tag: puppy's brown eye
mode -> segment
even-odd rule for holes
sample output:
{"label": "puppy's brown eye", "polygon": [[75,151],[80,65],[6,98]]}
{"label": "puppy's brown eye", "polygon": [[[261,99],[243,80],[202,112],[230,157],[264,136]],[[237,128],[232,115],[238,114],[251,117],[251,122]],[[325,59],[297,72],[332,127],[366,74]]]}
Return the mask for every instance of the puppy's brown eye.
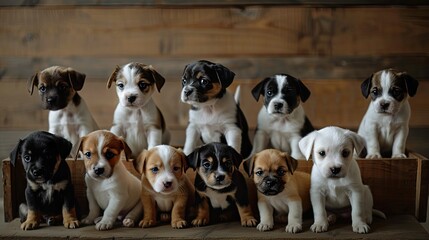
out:
{"label": "puppy's brown eye", "polygon": [[83,154],[86,156],[89,160],[91,157],[91,152],[87,152]]}
{"label": "puppy's brown eye", "polygon": [[39,89],[40,92],[42,93],[46,92],[46,87],[45,86],[41,86]]}
{"label": "puppy's brown eye", "polygon": [[148,86],[149,85],[144,82],[139,82],[139,84],[138,85],[141,90],[143,90],[147,88]]}
{"label": "puppy's brown eye", "polygon": [[261,170],[259,170],[254,173],[258,176],[261,176],[263,173],[263,171]]}
{"label": "puppy's brown eye", "polygon": [[31,156],[29,155],[25,155],[23,158],[26,163],[27,161],[27,163],[31,161]]}
{"label": "puppy's brown eye", "polygon": [[176,166],[177,167],[173,167],[173,171],[175,172],[178,172],[181,168]]}
{"label": "puppy's brown eye", "polygon": [[325,157],[326,156],[326,152],[324,151],[320,151],[319,154],[321,157]]}
{"label": "puppy's brown eye", "polygon": [[231,168],[232,164],[232,162],[231,161],[227,161],[224,163],[226,169],[227,168]]}
{"label": "puppy's brown eye", "polygon": [[343,158],[346,158],[350,155],[350,151],[347,149],[342,150],[342,154],[341,152]]}

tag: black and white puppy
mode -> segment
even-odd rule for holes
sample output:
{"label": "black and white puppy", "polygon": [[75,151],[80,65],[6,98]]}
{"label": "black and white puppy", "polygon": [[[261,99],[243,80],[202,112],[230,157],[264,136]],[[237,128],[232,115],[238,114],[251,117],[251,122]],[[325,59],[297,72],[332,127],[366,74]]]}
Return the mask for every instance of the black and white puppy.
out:
{"label": "black and white puppy", "polygon": [[26,230],[37,229],[43,218],[47,219],[49,225],[54,225],[62,217],[64,227],[69,228],[75,228],[79,227],[79,222],[76,216],[74,192],[72,183],[70,170],[65,160],[72,148],[72,144],[64,138],[43,131],[39,131],[31,134],[18,142],[16,146],[10,154],[11,165],[15,166],[18,161],[22,161],[26,176],[27,182],[27,186],[25,190],[26,204],[22,203],[19,208],[21,220],[21,229]]}
{"label": "black and white puppy", "polygon": [[32,76],[28,83],[28,90],[32,95],[35,87],[37,88],[42,101],[43,108],[49,110],[49,132],[67,139],[73,144],[73,153],[77,151],[77,145],[81,137],[97,129],[98,126],[90,112],[83,98],[78,93],[83,87],[85,81],[86,75],[75,70],[69,67],[56,66],[52,66],[41,71]]}
{"label": "black and white puppy", "polygon": [[304,157],[299,148],[298,143],[302,137],[313,131],[314,128],[305,113],[301,102],[305,102],[309,97],[311,93],[309,89],[298,79],[287,74],[277,74],[260,81],[252,90],[252,95],[258,102],[260,95],[264,96],[264,105],[258,114],[257,129],[254,137],[252,154],[257,153],[263,150],[271,147],[289,153],[294,159],[303,159]]}
{"label": "black and white puppy", "polygon": [[201,60],[187,65],[184,70],[182,78],[182,87],[181,98],[182,102],[192,105],[189,114],[189,123],[186,132],[186,140],[184,146],[184,153],[189,154],[199,145],[202,139],[202,143],[223,142],[234,148],[237,152],[241,153],[243,157],[247,157],[250,153],[252,148],[248,133],[248,126],[245,117],[233,95],[225,89],[231,85],[235,75],[232,71],[220,64],[213,63],[205,60]]}
{"label": "black and white puppy", "polygon": [[410,107],[408,100],[408,96],[413,97],[416,93],[418,85],[418,81],[408,74],[394,69],[386,69],[373,74],[361,84],[361,90],[364,97],[372,97],[367,111],[361,122],[358,132],[366,141],[367,145],[367,153],[366,158],[379,158],[383,157],[402,158],[406,157],[405,151],[406,147],[406,142],[409,131]]}
{"label": "black and white puppy", "polygon": [[196,196],[195,196],[198,207],[197,217],[192,221],[192,225],[197,226],[201,226],[222,220],[229,219],[231,214],[235,216],[237,215],[232,213],[237,209],[240,217],[241,225],[249,227],[256,226],[257,221],[254,217],[250,204],[248,190],[244,176],[239,170],[242,159],[241,155],[233,148],[223,143],[209,143],[198,148],[188,156],[189,167],[196,169],[195,184]]}
{"label": "black and white puppy", "polygon": [[116,85],[116,90],[119,101],[114,113],[113,125],[110,130],[116,135],[124,138],[131,149],[133,154],[132,158],[136,158],[143,149],[150,149],[155,146],[162,144],[168,144],[170,139],[170,134],[166,127],[164,118],[160,110],[156,105],[152,97],[155,91],[160,91],[166,81],[151,65],[147,65],[135,62],[131,62],[121,67],[118,66],[110,76],[107,83],[109,89],[114,82]]}

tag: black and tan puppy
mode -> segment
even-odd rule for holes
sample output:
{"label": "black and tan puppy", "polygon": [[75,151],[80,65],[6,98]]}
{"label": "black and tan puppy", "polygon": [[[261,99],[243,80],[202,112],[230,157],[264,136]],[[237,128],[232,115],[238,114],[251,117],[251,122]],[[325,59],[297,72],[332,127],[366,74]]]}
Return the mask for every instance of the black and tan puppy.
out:
{"label": "black and tan puppy", "polygon": [[189,123],[186,130],[186,140],[184,146],[184,154],[190,154],[200,143],[222,142],[227,144],[232,147],[246,158],[250,154],[252,147],[250,139],[248,135],[248,125],[244,115],[238,104],[239,92],[238,90],[234,96],[226,90],[232,83],[235,75],[232,71],[220,64],[214,63],[204,60],[200,60],[187,65],[184,70],[182,78],[182,84],[181,101],[192,106],[189,112]]}
{"label": "black and tan puppy", "polygon": [[234,211],[238,210],[239,215],[242,226],[251,227],[256,225],[257,221],[254,217],[249,201],[248,194],[248,190],[245,178],[238,169],[242,161],[241,155],[231,147],[222,143],[209,143],[198,148],[188,156],[189,166],[196,170],[195,182],[196,198],[198,209],[197,217],[192,221],[192,225],[197,226],[207,225],[211,222],[217,222],[220,220],[229,220],[230,213],[235,217]]}
{"label": "black and tan puppy", "polygon": [[26,230],[31,230],[37,228],[41,222],[43,217],[47,219],[49,225],[55,224],[57,219],[62,215],[63,223],[66,228],[75,228],[79,227],[79,222],[76,216],[75,205],[74,191],[71,179],[70,170],[65,160],[72,148],[72,144],[65,139],[43,131],[39,131],[31,134],[24,139],[20,140],[16,146],[10,154],[11,163],[14,167],[17,161],[21,160],[26,174],[27,182],[27,186],[25,190],[26,204],[22,203],[20,207],[21,225],[21,229]]}

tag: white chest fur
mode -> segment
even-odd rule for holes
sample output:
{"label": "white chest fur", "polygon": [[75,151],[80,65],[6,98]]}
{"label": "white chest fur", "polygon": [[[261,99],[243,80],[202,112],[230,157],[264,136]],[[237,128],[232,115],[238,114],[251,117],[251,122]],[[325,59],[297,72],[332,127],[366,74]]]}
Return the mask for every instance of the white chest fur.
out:
{"label": "white chest fur", "polygon": [[213,208],[218,208],[225,209],[229,207],[230,205],[230,204],[227,200],[229,195],[232,198],[235,192],[221,193],[220,193],[209,188],[208,187],[205,193],[206,195],[210,200],[211,204]]}

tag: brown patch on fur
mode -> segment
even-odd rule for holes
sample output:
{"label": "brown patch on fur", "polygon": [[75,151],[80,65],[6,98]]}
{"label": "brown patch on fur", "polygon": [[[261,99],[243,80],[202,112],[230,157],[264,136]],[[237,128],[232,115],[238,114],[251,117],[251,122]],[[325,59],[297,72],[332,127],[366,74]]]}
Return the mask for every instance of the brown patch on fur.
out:
{"label": "brown patch on fur", "polygon": [[222,89],[222,85],[219,83],[218,82],[214,83],[212,81],[212,84],[213,88],[208,91],[207,90],[206,96],[210,99],[214,98],[220,93]]}
{"label": "brown patch on fur", "polygon": [[41,215],[39,212],[29,209],[27,215],[26,221],[22,223],[20,227],[21,227],[22,230],[30,230],[38,228],[39,225],[41,220]]}
{"label": "brown patch on fur", "polygon": [[192,225],[197,226],[203,226],[209,224],[210,214],[209,199],[203,195],[201,196],[202,198],[201,203],[198,205],[197,216],[192,222]]}
{"label": "brown patch on fur", "polygon": [[71,229],[73,229],[79,227],[79,222],[76,216],[76,212],[75,208],[69,209],[63,207],[62,211],[63,219],[63,223],[64,227]]}

